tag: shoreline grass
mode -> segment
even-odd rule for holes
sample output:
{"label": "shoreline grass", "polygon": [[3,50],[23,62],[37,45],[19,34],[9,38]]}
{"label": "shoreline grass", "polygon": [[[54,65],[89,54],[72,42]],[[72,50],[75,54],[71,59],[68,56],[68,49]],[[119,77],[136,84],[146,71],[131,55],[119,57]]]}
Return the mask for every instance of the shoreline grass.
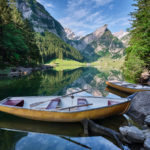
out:
{"label": "shoreline grass", "polygon": [[104,70],[113,70],[111,69],[122,70],[120,69],[124,66],[123,65],[125,58],[123,57],[119,59],[111,59],[113,58],[106,56],[108,57],[103,57],[98,60],[98,61],[91,63],[91,66]]}
{"label": "shoreline grass", "polygon": [[57,59],[53,60],[45,65],[49,65],[54,66],[54,69],[59,71],[60,70],[70,70],[82,67],[86,67],[87,65],[87,63],[82,63],[74,60],[68,59]]}

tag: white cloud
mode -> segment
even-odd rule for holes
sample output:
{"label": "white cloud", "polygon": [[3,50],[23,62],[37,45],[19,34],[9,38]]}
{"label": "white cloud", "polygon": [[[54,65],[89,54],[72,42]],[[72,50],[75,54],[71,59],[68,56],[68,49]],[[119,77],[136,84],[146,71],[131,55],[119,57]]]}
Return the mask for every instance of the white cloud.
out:
{"label": "white cloud", "polygon": [[[92,32],[98,28],[104,25],[104,24],[108,24],[110,26],[107,26],[113,28],[119,25],[126,26],[129,24],[128,17],[119,17],[122,15],[114,16],[110,15],[108,16],[103,9],[104,7],[102,6],[107,5],[108,10],[110,10],[114,8],[114,4],[112,3],[114,0],[72,0],[67,0],[67,4],[64,13],[64,17],[58,20],[63,26],[72,29],[75,33],[75,34],[79,35],[83,34],[83,36]],[[54,6],[50,4],[48,5],[47,3],[47,7],[53,8]],[[42,1],[44,0],[40,0],[38,1]]]}
{"label": "white cloud", "polygon": [[[96,28],[94,27],[99,27],[100,22],[104,19],[101,13],[103,12],[101,11],[93,11],[94,8],[95,10],[96,3],[98,3],[91,0],[92,1],[82,0],[75,1],[73,0],[68,0],[66,11],[66,17],[59,19],[59,22],[64,26],[75,30],[75,32],[79,34],[84,33],[82,34],[86,34],[88,33],[84,30],[89,30],[87,29],[93,30]],[[95,6],[93,4],[93,1],[94,2]]]}
{"label": "white cloud", "polygon": [[130,24],[129,19],[129,17],[122,17],[114,20],[111,20],[113,21],[108,24],[111,26],[117,26],[118,24],[124,26],[126,26]]}
{"label": "white cloud", "polygon": [[44,0],[36,0],[43,5],[44,5],[44,7],[50,8],[54,8],[54,5],[51,3],[47,2]]}
{"label": "white cloud", "polygon": [[90,0],[94,2],[95,2],[97,6],[103,6],[113,1],[114,0]]}
{"label": "white cloud", "polygon": [[47,3],[46,7],[54,8],[54,5],[49,3]]}

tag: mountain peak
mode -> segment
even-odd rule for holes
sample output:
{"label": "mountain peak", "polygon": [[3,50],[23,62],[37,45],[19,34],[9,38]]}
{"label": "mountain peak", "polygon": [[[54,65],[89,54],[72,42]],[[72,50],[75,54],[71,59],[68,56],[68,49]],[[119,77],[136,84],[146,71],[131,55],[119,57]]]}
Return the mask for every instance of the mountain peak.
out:
{"label": "mountain peak", "polygon": [[93,34],[95,37],[100,37],[104,34],[107,29],[108,25],[106,23],[105,25],[97,29],[96,30]]}
{"label": "mountain peak", "polygon": [[117,37],[119,39],[120,39],[126,35],[130,34],[129,33],[122,30],[118,31],[120,32],[116,32],[112,34]]}
{"label": "mountain peak", "polygon": [[66,35],[69,40],[78,40],[82,37],[79,36],[76,36],[74,32],[70,29],[68,28],[64,28]]}

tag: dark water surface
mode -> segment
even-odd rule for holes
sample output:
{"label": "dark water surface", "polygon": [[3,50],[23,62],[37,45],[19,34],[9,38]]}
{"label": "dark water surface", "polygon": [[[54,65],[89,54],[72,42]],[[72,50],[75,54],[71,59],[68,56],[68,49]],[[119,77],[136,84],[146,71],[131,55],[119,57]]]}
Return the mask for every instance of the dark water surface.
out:
{"label": "dark water surface", "polygon": [[[53,123],[34,121],[16,117],[2,113],[0,113],[0,150],[82,150],[86,149],[103,150],[115,150],[119,149],[119,148],[114,140],[105,137],[92,135],[88,136],[85,136],[82,125],[79,123]],[[88,93],[95,96],[114,97],[124,97],[128,96],[112,89],[106,88],[105,81],[115,79],[120,80],[124,80],[120,71],[113,70],[109,71],[101,71],[97,69],[93,68],[80,68],[75,70],[67,71],[59,71],[49,70],[45,72],[38,72],[34,73],[29,76],[11,79],[5,78],[0,78],[0,99],[13,96],[25,96],[48,95],[63,95],[70,91],[74,89],[79,89],[88,88]],[[124,125],[128,125],[129,123],[125,116],[115,116],[101,120],[97,120],[97,123],[113,129],[117,131],[119,127]]]}

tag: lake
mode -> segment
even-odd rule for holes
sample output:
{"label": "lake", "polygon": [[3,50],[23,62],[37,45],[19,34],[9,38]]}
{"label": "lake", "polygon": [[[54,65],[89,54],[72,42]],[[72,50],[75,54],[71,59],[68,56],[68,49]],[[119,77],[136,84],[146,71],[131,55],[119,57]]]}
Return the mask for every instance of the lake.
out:
{"label": "lake", "polygon": [[[109,138],[100,136],[93,135],[85,136],[82,125],[79,123],[50,123],[46,122],[34,121],[13,116],[2,113],[0,113],[0,150],[64,150],[80,150],[89,149],[100,150],[98,149],[107,150],[115,150],[119,149],[119,148],[114,140]],[[116,90],[106,88],[105,82],[108,80],[123,80],[123,77],[121,71],[115,70],[101,70],[94,68],[91,67],[87,68],[80,68],[73,70],[61,71],[49,70],[41,72],[36,72],[28,76],[16,78],[0,78],[0,98],[1,100],[7,97],[16,96],[21,96],[52,95],[64,95],[71,92],[75,90],[88,89],[87,93],[82,93],[96,96],[113,97],[127,97],[128,95],[121,93]],[[130,123],[130,119],[125,115],[121,116],[115,116],[108,118],[95,121],[98,123],[105,126],[113,129],[117,131],[120,126],[127,125]]]}

